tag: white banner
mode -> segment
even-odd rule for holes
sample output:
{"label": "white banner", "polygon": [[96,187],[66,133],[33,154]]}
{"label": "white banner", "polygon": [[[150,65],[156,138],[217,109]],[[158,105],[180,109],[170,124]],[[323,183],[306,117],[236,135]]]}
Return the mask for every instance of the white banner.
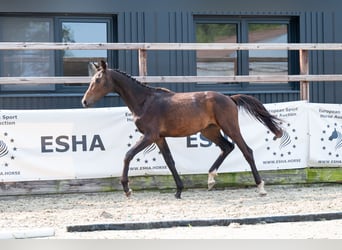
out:
{"label": "white banner", "polygon": [[[126,153],[142,135],[136,129],[130,111],[126,107],[112,108],[57,110],[0,110],[0,182],[39,180],[49,180],[83,178],[96,178],[116,176],[121,176],[123,160]],[[307,109],[309,105],[304,102],[291,102],[265,105],[271,113],[284,120],[282,125],[285,131],[283,138],[273,141],[273,135],[263,125],[247,114],[241,108],[239,119],[241,131],[248,145],[253,149],[258,170],[269,170],[299,168],[304,168],[308,166],[309,144],[308,110],[318,113],[318,116],[310,116],[310,130],[319,132],[311,133],[310,143],[311,157],[310,164],[335,165],[339,158],[341,143],[341,113],[328,113],[342,110],[337,108],[323,105]],[[201,135],[197,134],[182,138],[167,138],[178,171],[182,174],[192,174],[207,173],[210,167],[220,153],[220,149]],[[166,174],[170,173],[159,151],[155,146],[151,147],[135,156],[131,162],[129,175]],[[220,167],[219,172],[233,172],[250,171],[249,166],[237,146]],[[320,114],[337,116],[330,120],[321,119]],[[332,135],[336,129],[337,138],[329,140]],[[319,156],[326,153],[326,158]]]}
{"label": "white banner", "polygon": [[[288,169],[304,168],[307,167],[308,145],[308,128],[306,102],[298,101],[300,102],[293,102],[273,104],[267,104],[265,105],[269,112],[276,116],[283,121],[282,125],[284,132],[283,137],[274,141],[273,138],[273,134],[266,130],[266,135],[263,140],[254,135],[254,139],[250,146],[255,147],[255,156],[258,169],[263,170]],[[255,127],[256,123],[250,123],[250,127]],[[262,124],[258,124],[259,128]]]}
{"label": "white banner", "polygon": [[124,111],[118,107],[117,111],[110,109],[68,110],[50,110],[20,111],[15,110],[5,111],[0,111],[0,140],[2,156],[0,159],[0,180],[5,181],[39,180],[81,178],[102,177],[118,174],[121,165],[122,149],[118,148],[121,143],[116,139],[116,134],[120,134]]}
{"label": "white banner", "polygon": [[309,112],[310,148],[310,157],[309,164],[310,166],[327,167],[338,167],[342,166],[342,106],[335,104],[310,104],[309,108]]}

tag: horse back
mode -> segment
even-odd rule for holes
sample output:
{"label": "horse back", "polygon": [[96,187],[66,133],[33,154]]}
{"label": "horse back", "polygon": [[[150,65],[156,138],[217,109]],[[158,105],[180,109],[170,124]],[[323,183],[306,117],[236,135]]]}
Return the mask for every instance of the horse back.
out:
{"label": "horse back", "polygon": [[145,126],[145,129],[149,129],[150,133],[154,133],[152,131],[158,131],[159,135],[165,137],[178,137],[185,136],[196,133],[213,124],[217,124],[217,112],[227,111],[231,107],[236,108],[236,106],[232,100],[225,96],[216,92],[206,91],[208,92],[196,92],[180,93],[168,92],[160,93],[154,97],[145,113],[138,122],[137,126]]}

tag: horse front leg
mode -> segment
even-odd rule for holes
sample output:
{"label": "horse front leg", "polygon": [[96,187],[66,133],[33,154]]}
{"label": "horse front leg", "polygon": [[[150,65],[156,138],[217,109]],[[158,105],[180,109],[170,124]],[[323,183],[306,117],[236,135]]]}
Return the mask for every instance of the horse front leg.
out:
{"label": "horse front leg", "polygon": [[149,139],[150,138],[146,136],[142,136],[140,140],[126,153],[124,160],[124,165],[122,174],[121,179],[121,183],[123,187],[123,189],[127,197],[128,197],[132,194],[132,190],[129,187],[128,173],[129,169],[129,165],[131,161],[134,157],[137,154],[145,148],[153,143],[153,141]]}
{"label": "horse front leg", "polygon": [[184,188],[183,183],[176,169],[174,161],[167,143],[165,139],[166,138],[162,138],[156,142],[157,145],[160,150],[167,165],[172,174],[176,184],[177,190],[175,196],[178,199],[180,199],[183,188]]}
{"label": "horse front leg", "polygon": [[209,170],[208,177],[208,190],[212,190],[216,183],[215,178],[217,175],[217,171],[221,164],[234,148],[234,144],[230,142],[221,135],[220,128],[217,126],[212,125],[201,131],[202,135],[213,142],[218,146],[219,146],[221,150],[221,154],[219,156],[215,161]]}

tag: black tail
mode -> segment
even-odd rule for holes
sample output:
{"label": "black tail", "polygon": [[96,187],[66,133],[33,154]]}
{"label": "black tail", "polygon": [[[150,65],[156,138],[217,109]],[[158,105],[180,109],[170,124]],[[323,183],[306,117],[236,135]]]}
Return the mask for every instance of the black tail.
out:
{"label": "black tail", "polygon": [[283,131],[281,127],[280,126],[281,120],[268,112],[262,103],[257,99],[251,96],[240,94],[236,95],[231,96],[232,100],[235,102],[238,107],[243,107],[247,112],[253,116],[264,125],[271,130],[271,132],[275,134],[275,138],[279,138],[282,137]]}

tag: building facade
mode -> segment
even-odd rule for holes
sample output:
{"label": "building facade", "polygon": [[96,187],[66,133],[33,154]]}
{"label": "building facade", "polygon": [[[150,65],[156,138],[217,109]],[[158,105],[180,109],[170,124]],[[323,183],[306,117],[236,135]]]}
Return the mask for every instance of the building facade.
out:
{"label": "building facade", "polygon": [[[44,0],[28,0],[24,3],[18,0],[2,1],[0,9],[0,42],[109,42],[132,43],[140,42],[177,43],[211,42],[220,43],[230,42],[253,43],[342,43],[342,30],[338,27],[342,20],[342,2],[338,0],[317,1],[315,0],[289,1],[253,0],[227,1],[183,0],[166,1],[146,0],[96,0],[62,0],[58,1]],[[226,75],[299,74],[298,51],[148,51],[148,75]],[[123,50],[117,51],[70,51],[10,51],[2,50],[0,54],[0,76],[87,76],[87,63],[104,59],[112,66],[133,75],[138,75],[138,56],[136,51]],[[73,85],[21,84],[19,85],[0,85],[0,109],[30,109],[81,108],[80,100],[87,86],[83,84]],[[161,85],[178,92],[209,90],[219,91],[225,94],[245,93],[253,95],[265,103],[292,101],[299,100],[299,83],[247,83],[166,83]],[[342,53],[338,51],[311,51],[309,55],[311,74],[342,74]],[[342,103],[342,82],[310,82],[310,102]],[[125,105],[116,94],[110,94],[99,103],[97,107]]]}

